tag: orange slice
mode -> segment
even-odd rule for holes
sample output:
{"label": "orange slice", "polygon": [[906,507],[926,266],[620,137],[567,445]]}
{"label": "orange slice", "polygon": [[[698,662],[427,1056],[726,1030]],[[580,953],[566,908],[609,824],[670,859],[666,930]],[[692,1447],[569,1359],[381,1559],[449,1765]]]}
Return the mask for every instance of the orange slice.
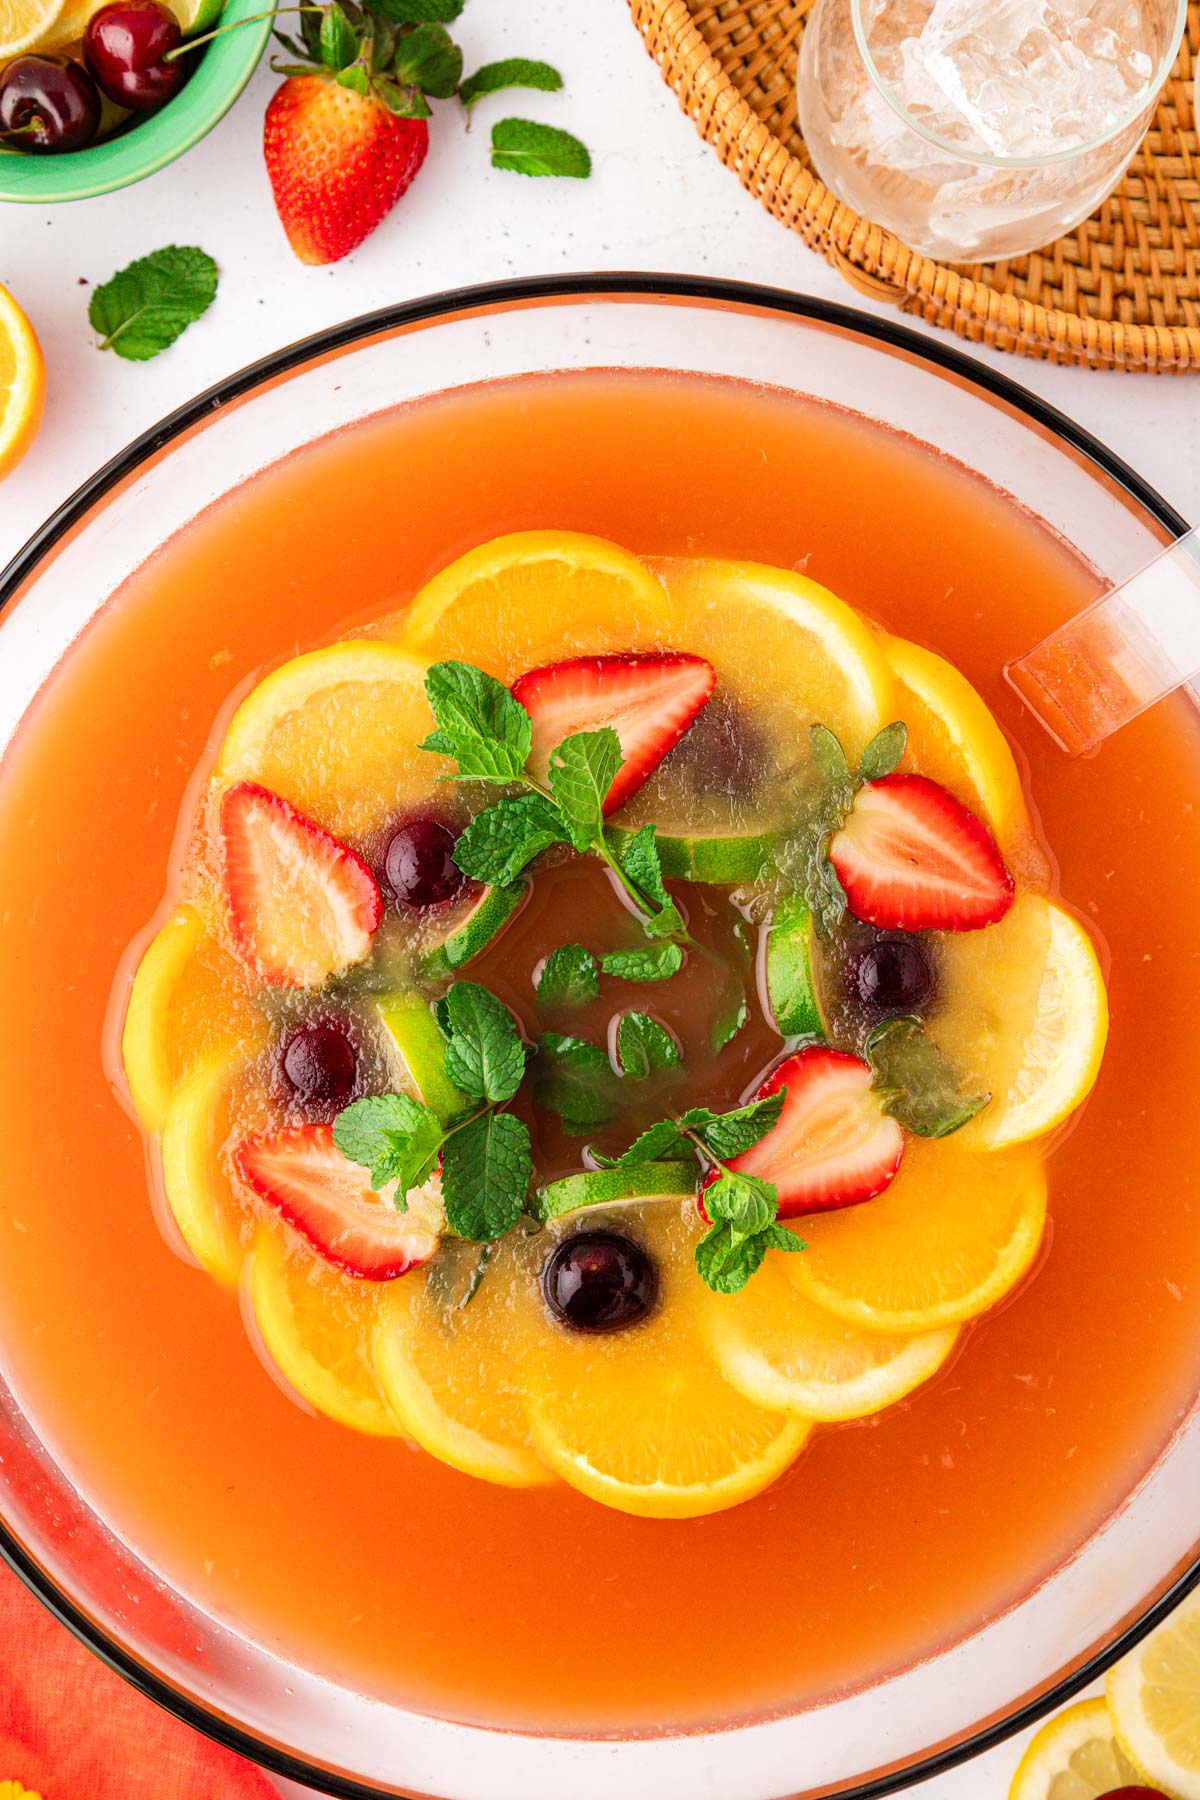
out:
{"label": "orange slice", "polygon": [[360,1431],[382,1436],[398,1435],[397,1426],[381,1393],[371,1354],[376,1317],[388,1284],[360,1280],[337,1271],[309,1251],[274,1230],[262,1226],[255,1241],[250,1290],[254,1314],[264,1346],[290,1387],[322,1415]]}
{"label": "orange slice", "polygon": [[494,1249],[477,1292],[466,1302],[452,1278],[453,1263],[479,1254],[475,1247],[446,1242],[435,1265],[392,1283],[382,1303],[374,1340],[376,1365],[384,1394],[404,1433],[441,1460],[469,1474],[506,1486],[527,1487],[553,1481],[554,1477],[533,1449],[521,1392],[510,1355],[512,1284],[517,1278],[513,1251],[506,1243]]}
{"label": "orange slice", "polygon": [[1127,1786],[1140,1785],[1142,1777],[1117,1743],[1104,1698],[1080,1701],[1049,1720],[1034,1737],[1016,1771],[1009,1790],[1009,1800],[1097,1800]]}
{"label": "orange slice", "polygon": [[1107,1037],[1108,1015],[1106,991],[1094,948],[1086,931],[1065,910],[1027,891],[999,924],[981,932],[946,934],[940,949],[945,1006],[930,1020],[930,1034],[971,1080],[993,1095],[990,1104],[964,1129],[959,1145],[998,1150],[1047,1133],[1081,1104],[1096,1081]]}
{"label": "orange slice", "polygon": [[1010,746],[985,702],[963,675],[942,657],[907,640],[885,635],[881,645],[898,683],[897,715],[908,727],[908,749],[913,768],[943,784],[967,805],[980,813],[1002,844],[1016,829],[1028,831],[1029,825],[1020,778]]}
{"label": "orange slice", "polygon": [[938,1330],[979,1315],[1008,1293],[1028,1270],[1042,1241],[1046,1208],[1046,1184],[1042,1163],[1031,1150],[975,1155],[948,1141],[933,1143],[909,1140],[900,1172],[886,1192],[865,1205],[807,1217],[802,1224],[808,1251],[785,1258],[786,1272],[808,1299],[864,1330],[912,1334]]}
{"label": "orange slice", "polygon": [[[780,1475],[802,1449],[810,1430],[807,1422],[754,1404],[724,1380],[705,1342],[699,1321],[700,1285],[691,1256],[700,1224],[694,1203],[681,1208],[661,1203],[623,1210],[620,1228],[644,1242],[656,1259],[662,1287],[661,1304],[645,1321],[608,1337],[574,1334],[552,1321],[541,1302],[534,1279],[525,1282],[526,1326],[520,1359],[534,1444],[549,1466],[567,1482],[596,1501],[624,1512],[655,1518],[694,1517],[729,1508],[753,1497]],[[554,1226],[536,1240],[539,1260],[554,1240]]]}
{"label": "orange slice", "polygon": [[341,840],[362,839],[399,811],[421,805],[439,793],[439,779],[453,767],[447,760],[417,748],[434,724],[424,690],[426,665],[394,644],[365,640],[344,642],[298,657],[271,672],[254,688],[234,714],[215,771],[222,786],[245,778],[263,784]]}
{"label": "orange slice", "polygon": [[184,1239],[203,1268],[226,1285],[237,1283],[244,1258],[242,1231],[245,1215],[238,1204],[222,1154],[234,1131],[235,1110],[246,1067],[243,1055],[218,1055],[200,1066],[178,1087],[167,1109],[162,1132],[162,1167],[165,1198]]}
{"label": "orange slice", "polygon": [[775,1257],[770,1256],[745,1289],[735,1296],[712,1295],[707,1307],[706,1335],[723,1375],[738,1391],[760,1406],[797,1413],[814,1421],[834,1422],[874,1414],[903,1397],[936,1374],[950,1356],[959,1332],[955,1325],[911,1336],[866,1331],[806,1300]]}
{"label": "orange slice", "polygon": [[509,682],[528,669],[586,654],[659,648],[670,638],[672,608],[660,585],[637,558],[607,540],[567,531],[531,531],[497,538],[475,549],[440,572],[419,593],[397,623],[403,645],[431,661],[449,659],[470,662]]}
{"label": "orange slice", "polygon": [[[41,347],[30,323],[8,291],[0,285],[0,478],[11,471],[22,458],[36,433],[42,412],[45,392],[45,367]],[[0,0],[0,63],[37,39],[56,14],[62,0]]]}
{"label": "orange slice", "polygon": [[171,1096],[181,1080],[216,1051],[236,1045],[251,1053],[266,1037],[266,1023],[251,1001],[242,966],[213,938],[205,933],[199,914],[188,905],[178,906],[145,951],[134,978],[122,1034],[122,1057],[131,1095],[141,1123],[150,1132],[161,1130]]}

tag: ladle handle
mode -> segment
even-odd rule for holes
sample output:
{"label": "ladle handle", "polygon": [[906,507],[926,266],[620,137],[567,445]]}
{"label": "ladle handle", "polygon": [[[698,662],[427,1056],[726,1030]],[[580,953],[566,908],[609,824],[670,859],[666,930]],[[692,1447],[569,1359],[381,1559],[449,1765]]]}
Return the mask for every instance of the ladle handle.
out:
{"label": "ladle handle", "polygon": [[1200,675],[1200,533],[1193,529],[1124,583],[1113,588],[1005,669],[1007,679],[1058,743],[1072,756],[1093,748],[1157,701]]}

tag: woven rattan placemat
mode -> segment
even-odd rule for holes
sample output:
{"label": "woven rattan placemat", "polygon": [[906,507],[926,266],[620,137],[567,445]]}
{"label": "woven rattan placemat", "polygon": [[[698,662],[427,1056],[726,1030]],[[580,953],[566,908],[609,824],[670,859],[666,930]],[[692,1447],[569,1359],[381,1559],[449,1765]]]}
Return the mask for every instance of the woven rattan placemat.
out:
{"label": "woven rattan placemat", "polygon": [[795,78],[798,47],[810,0],[628,0],[634,21],[685,113],[747,188],[771,213],[826,257],[860,293],[892,303],[974,341],[1032,356],[1105,368],[1174,372],[1200,368],[1200,152],[1193,103],[1193,66],[1200,44],[1200,4],[1191,4],[1183,44],[1146,139],[1114,195],[1077,230],[1040,252],[1001,263],[950,267],[920,255],[834,198],[812,172],[796,121]]}

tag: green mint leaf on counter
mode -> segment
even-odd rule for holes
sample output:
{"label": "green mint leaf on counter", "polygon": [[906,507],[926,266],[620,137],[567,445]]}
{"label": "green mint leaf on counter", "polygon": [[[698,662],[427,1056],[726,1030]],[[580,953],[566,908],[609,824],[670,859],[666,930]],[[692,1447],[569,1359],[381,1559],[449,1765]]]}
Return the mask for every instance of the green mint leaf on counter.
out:
{"label": "green mint leaf on counter", "polygon": [[463,872],[488,886],[507,886],[542,851],[555,843],[567,841],[567,827],[556,806],[539,793],[531,791],[501,800],[477,814],[459,837],[454,850],[454,861]]}
{"label": "green mint leaf on counter", "polygon": [[457,759],[460,777],[505,782],[520,779],[532,742],[532,722],[529,715],[500,681],[475,666],[454,661],[434,663],[426,675],[425,688],[437,729],[420,746]]}
{"label": "green mint leaf on counter", "polygon": [[989,1103],[991,1095],[965,1091],[961,1073],[929,1037],[917,1018],[907,1017],[884,1021],[869,1034],[865,1048],[883,1106],[909,1133],[926,1138],[944,1138],[961,1128]]}
{"label": "green mint leaf on counter", "polygon": [[550,788],[566,823],[572,844],[579,851],[592,849],[604,842],[604,802],[622,761],[618,735],[612,728],[604,727],[596,731],[577,733],[566,738],[551,752],[548,777]]}
{"label": "green mint leaf on counter", "polygon": [[92,291],[88,314],[91,325],[101,338],[99,349],[111,349],[127,360],[146,361],[168,348],[189,325],[201,317],[216,296],[219,273],[214,259],[198,247],[168,246],[137,259]]}
{"label": "green mint leaf on counter", "polygon": [[624,1075],[633,1079],[644,1079],[653,1074],[680,1063],[680,1049],[671,1034],[648,1015],[632,1011],[621,1018],[617,1034],[617,1058]]}
{"label": "green mint leaf on counter", "polygon": [[907,745],[907,728],[902,721],[894,721],[875,735],[866,746],[861,757],[858,772],[858,783],[863,783],[879,779],[894,772],[902,759]]}
{"label": "green mint leaf on counter", "polygon": [[483,65],[459,87],[459,98],[468,110],[482,97],[515,87],[521,87],[550,92],[561,90],[563,84],[561,74],[546,62],[514,57]]}
{"label": "green mint leaf on counter", "polygon": [[704,1108],[693,1108],[683,1114],[680,1122],[682,1126],[695,1132],[712,1155],[722,1162],[741,1154],[763,1138],[778,1123],[787,1090],[782,1088],[775,1093],[723,1114],[716,1114]]}
{"label": "green mint leaf on counter", "polygon": [[581,944],[569,944],[555,948],[547,958],[538,977],[536,988],[538,1000],[545,1006],[566,1006],[583,1004],[598,997],[599,989],[598,968],[593,954]]}
{"label": "green mint leaf on counter", "polygon": [[398,82],[415,86],[434,99],[449,99],[458,91],[463,65],[462,53],[441,24],[423,22],[401,38],[392,60],[391,72]]}
{"label": "green mint leaf on counter", "polygon": [[650,1161],[681,1160],[693,1160],[695,1156],[694,1148],[675,1120],[665,1120],[656,1123],[643,1131],[630,1147],[614,1160],[612,1166],[625,1167]]}
{"label": "green mint leaf on counter", "polygon": [[647,983],[667,979],[674,975],[682,966],[683,954],[679,944],[666,943],[652,947],[607,953],[601,958],[602,971],[617,978],[640,983]]}
{"label": "green mint leaf on counter", "polygon": [[360,1099],[341,1111],[333,1123],[333,1136],[336,1147],[350,1160],[369,1168],[372,1186],[378,1191],[395,1179],[398,1183],[396,1200],[398,1208],[405,1211],[404,1198],[408,1191],[426,1181],[436,1164],[445,1134],[441,1123],[431,1111],[407,1095],[391,1094]]}
{"label": "green mint leaf on counter", "polygon": [[573,1036],[546,1031],[538,1040],[539,1053],[534,1065],[534,1080],[539,1102],[556,1113],[569,1133],[580,1136],[611,1121],[619,1107],[618,1080],[606,1050],[597,1045]]}
{"label": "green mint leaf on counter", "polygon": [[372,0],[372,11],[397,24],[420,24],[427,23],[448,24],[459,18],[466,0]]}
{"label": "green mint leaf on counter", "polygon": [[436,1016],[448,1038],[445,1062],[447,1078],[468,1095],[497,1104],[508,1100],[516,1093],[525,1073],[526,1053],[511,1014],[501,1001],[486,988],[472,981],[457,981],[438,1004]]}
{"label": "green mint leaf on counter", "polygon": [[442,1154],[442,1191],[448,1227],[459,1236],[479,1242],[494,1240],[512,1228],[523,1210],[532,1173],[530,1137],[526,1125],[511,1114],[489,1111],[453,1132],[446,1141]]}
{"label": "green mint leaf on counter", "polygon": [[508,118],[493,127],[491,142],[491,159],[493,167],[517,172],[528,176],[586,178],[591,174],[591,160],[587,148],[576,138],[564,130],[518,118]]}

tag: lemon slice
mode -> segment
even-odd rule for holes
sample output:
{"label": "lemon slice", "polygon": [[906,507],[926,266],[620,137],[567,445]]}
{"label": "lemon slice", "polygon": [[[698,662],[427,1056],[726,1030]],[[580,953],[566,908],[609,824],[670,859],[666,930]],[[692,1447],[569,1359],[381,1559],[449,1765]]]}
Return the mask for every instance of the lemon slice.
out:
{"label": "lemon slice", "polygon": [[237,1054],[217,1057],[194,1071],[177,1089],[167,1109],[162,1132],[162,1164],[165,1198],[181,1233],[202,1267],[223,1283],[236,1284],[245,1257],[240,1230],[242,1216],[220,1156],[231,1135],[238,1087],[245,1070],[245,1058]]}
{"label": "lemon slice", "polygon": [[934,1331],[979,1315],[1008,1293],[1029,1269],[1042,1240],[1047,1205],[1044,1169],[1035,1153],[1016,1151],[986,1156],[962,1151],[955,1144],[908,1141],[899,1174],[884,1194],[863,1205],[804,1218],[805,1253],[786,1257],[786,1272],[808,1299],[864,1330],[911,1334]]}
{"label": "lemon slice", "polygon": [[1103,1697],[1077,1703],[1049,1720],[1032,1740],[1011,1782],[1008,1800],[1097,1800],[1113,1791],[1140,1782],[1141,1776],[1118,1745]]}
{"label": "lemon slice", "polygon": [[725,1379],[757,1405],[800,1414],[814,1421],[832,1422],[868,1416],[892,1404],[932,1377],[946,1363],[958,1336],[957,1326],[911,1336],[866,1332],[807,1300],[772,1256],[768,1259],[746,1288],[734,1296],[711,1296],[707,1306],[706,1336]]}
{"label": "lemon slice", "polygon": [[359,1280],[338,1271],[273,1230],[263,1227],[256,1236],[249,1293],[263,1345],[291,1388],[320,1413],[353,1429],[380,1436],[398,1436],[398,1427],[381,1394],[371,1353],[376,1318],[386,1284]]}
{"label": "lemon slice", "polygon": [[351,640],[294,659],[265,676],[240,705],[228,729],[217,767],[217,780],[223,784],[245,779],[265,785],[340,839],[362,839],[399,811],[429,802],[439,791],[439,778],[452,770],[448,760],[417,748],[434,724],[424,689],[426,665],[390,642]]}
{"label": "lemon slice", "polygon": [[908,748],[915,769],[943,784],[982,815],[999,840],[1006,840],[1015,828],[1028,829],[1028,820],[1019,773],[1010,747],[989,708],[966,678],[945,659],[905,639],[885,636],[882,647],[898,683],[897,712],[908,728]]}
{"label": "lemon slice", "polygon": [[464,1472],[501,1485],[527,1487],[551,1482],[554,1477],[533,1449],[520,1390],[508,1349],[513,1253],[506,1244],[495,1249],[477,1292],[466,1305],[448,1281],[445,1262],[471,1248],[445,1245],[441,1264],[393,1283],[381,1306],[374,1342],[376,1366],[386,1399],[405,1434],[439,1459]]}
{"label": "lemon slice", "polygon": [[1135,1778],[1162,1788],[1175,1800],[1200,1800],[1200,1595],[1192,1594],[1169,1619],[1108,1673],[1107,1703],[1115,1734],[1122,1751],[1139,1773]]}
{"label": "lemon slice", "polygon": [[0,0],[0,63],[35,45],[52,26],[63,6],[63,0]]}
{"label": "lemon slice", "polygon": [[[724,1380],[704,1340],[699,1314],[703,1295],[691,1255],[702,1224],[694,1202],[673,1205],[662,1201],[623,1210],[620,1228],[646,1247],[660,1272],[661,1304],[642,1322],[605,1337],[572,1332],[552,1320],[541,1301],[535,1275],[515,1290],[525,1300],[517,1351],[534,1444],[547,1463],[571,1485],[598,1502],[624,1512],[654,1518],[694,1517],[729,1508],[753,1497],[777,1478],[801,1450],[811,1429],[806,1421],[756,1405]],[[574,1228],[563,1220],[533,1240],[538,1267],[555,1239]]]}
{"label": "lemon slice", "polygon": [[[20,461],[36,433],[41,416],[45,391],[45,368],[41,348],[30,323],[6,289],[0,285],[0,479]],[[0,40],[10,31],[21,31],[21,21],[43,16],[37,4],[28,7],[20,0],[0,0]],[[12,43],[0,42],[0,63],[33,39]],[[46,10],[52,18],[58,7],[52,4]]]}
{"label": "lemon slice", "polygon": [[205,933],[199,914],[189,905],[177,906],[145,952],[135,974],[123,1028],[122,1057],[131,1096],[142,1125],[150,1132],[161,1130],[171,1096],[180,1080],[217,1050],[236,1044],[250,1051],[266,1037],[266,1024],[251,1002],[243,969],[215,939]]}
{"label": "lemon slice", "polygon": [[985,932],[946,935],[941,944],[943,985],[949,999],[945,1011],[930,1022],[931,1035],[959,1066],[993,1095],[991,1102],[964,1130],[959,1142],[976,1148],[1001,1149],[1046,1134],[1084,1101],[1097,1078],[1108,1034],[1107,996],[1096,954],[1087,932],[1065,910],[1026,892],[1003,921]]}
{"label": "lemon slice", "polygon": [[660,648],[671,636],[672,607],[662,588],[641,562],[617,545],[603,539],[565,531],[532,531],[497,538],[479,547],[441,571],[417,595],[408,612],[397,621],[402,643],[430,661],[449,659],[471,662],[509,683],[529,669],[581,655]]}

